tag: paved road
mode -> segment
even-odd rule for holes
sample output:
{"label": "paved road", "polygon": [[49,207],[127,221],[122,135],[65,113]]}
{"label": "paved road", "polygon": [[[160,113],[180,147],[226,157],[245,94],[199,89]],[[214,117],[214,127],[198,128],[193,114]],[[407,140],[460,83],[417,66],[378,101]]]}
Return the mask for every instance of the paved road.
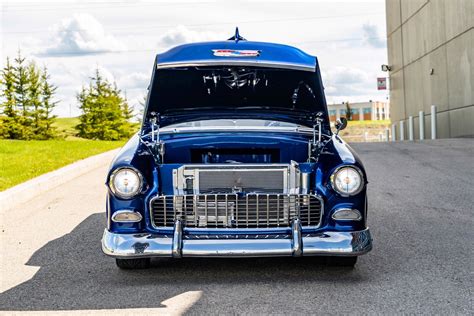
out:
{"label": "paved road", "polygon": [[369,220],[375,241],[375,250],[360,259],[354,270],[326,267],[319,258],[247,259],[194,259],[155,261],[153,268],[145,271],[119,271],[113,261],[101,254],[99,242],[104,224],[102,179],[105,168],[98,169],[53,192],[28,203],[18,210],[19,217],[14,216],[15,226],[9,225],[9,218],[5,215],[2,236],[2,279],[5,292],[0,295],[0,310],[15,311],[80,311],[110,312],[110,308],[140,313],[150,312],[205,314],[238,313],[252,314],[377,313],[473,314],[474,228],[474,139],[414,143],[357,144],[353,146],[364,160],[370,183]]}

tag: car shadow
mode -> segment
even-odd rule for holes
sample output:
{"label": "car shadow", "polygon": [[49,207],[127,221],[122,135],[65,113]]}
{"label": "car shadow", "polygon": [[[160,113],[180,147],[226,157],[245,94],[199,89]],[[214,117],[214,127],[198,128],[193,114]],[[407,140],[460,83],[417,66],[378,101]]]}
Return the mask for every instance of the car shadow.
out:
{"label": "car shadow", "polygon": [[204,297],[209,289],[214,296],[219,295],[219,289],[223,287],[234,287],[238,285],[273,284],[285,283],[289,286],[310,282],[319,282],[358,283],[367,281],[368,273],[362,268],[339,268],[326,266],[324,258],[317,257],[295,258],[268,258],[202,259],[195,258],[173,259],[153,259],[151,269],[141,270],[121,270],[117,268],[114,259],[104,256],[99,245],[104,225],[104,214],[93,214],[78,225],[72,232],[50,242],[35,252],[26,265],[41,267],[31,279],[0,294],[0,309],[13,311],[30,310],[62,310],[128,308],[150,308],[165,307],[161,302],[170,298],[188,291],[202,291]]}

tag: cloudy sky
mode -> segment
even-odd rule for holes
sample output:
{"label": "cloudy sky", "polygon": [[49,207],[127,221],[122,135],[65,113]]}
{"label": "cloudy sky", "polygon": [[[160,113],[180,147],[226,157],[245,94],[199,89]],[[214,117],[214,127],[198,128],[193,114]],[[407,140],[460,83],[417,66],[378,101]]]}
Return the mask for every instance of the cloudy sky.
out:
{"label": "cloudy sky", "polygon": [[1,64],[4,65],[6,56],[15,56],[19,48],[26,57],[48,67],[53,81],[58,87],[57,97],[60,102],[55,112],[60,116],[77,116],[79,112],[75,96],[83,84],[87,83],[95,68],[99,67],[109,80],[115,81],[126,94],[131,104],[136,106],[145,93],[151,73],[154,55],[181,43],[226,39],[233,34],[235,26],[239,26],[241,35],[249,40],[275,42],[296,46],[319,58],[328,103],[350,101],[386,100],[387,93],[376,90],[376,77],[385,75],[380,70],[380,65],[386,63],[387,58],[385,34],[385,0],[305,1],[185,1],[111,0],[81,1],[63,0],[57,1],[11,0],[0,0],[1,11],[0,26]]}

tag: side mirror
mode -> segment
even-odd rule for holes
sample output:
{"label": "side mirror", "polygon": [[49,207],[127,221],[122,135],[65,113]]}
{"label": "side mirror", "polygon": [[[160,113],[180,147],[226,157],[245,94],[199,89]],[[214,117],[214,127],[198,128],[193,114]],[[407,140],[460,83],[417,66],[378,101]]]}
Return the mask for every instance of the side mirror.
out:
{"label": "side mirror", "polygon": [[337,131],[336,134],[336,136],[339,132],[339,131],[343,130],[347,127],[348,121],[345,117],[341,117],[341,118],[336,120],[335,126]]}

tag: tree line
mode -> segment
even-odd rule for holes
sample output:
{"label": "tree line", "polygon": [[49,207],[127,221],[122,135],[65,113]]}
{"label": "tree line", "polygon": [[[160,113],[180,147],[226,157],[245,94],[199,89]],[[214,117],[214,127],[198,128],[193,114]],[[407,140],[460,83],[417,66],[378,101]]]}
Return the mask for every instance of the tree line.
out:
{"label": "tree line", "polygon": [[[52,84],[47,67],[39,68],[35,62],[26,60],[20,53],[13,60],[7,57],[5,64],[0,73],[0,138],[7,139],[30,140],[41,140],[59,138],[59,133],[54,124],[57,116],[52,113],[59,101],[55,98],[58,87]],[[116,84],[105,79],[97,68],[88,85],[82,87],[76,96],[79,107],[82,113],[79,118],[80,123],[75,128],[79,137],[90,139],[107,140],[117,140],[129,137],[134,132],[133,125],[130,121],[132,117],[132,111],[126,98]]]}

